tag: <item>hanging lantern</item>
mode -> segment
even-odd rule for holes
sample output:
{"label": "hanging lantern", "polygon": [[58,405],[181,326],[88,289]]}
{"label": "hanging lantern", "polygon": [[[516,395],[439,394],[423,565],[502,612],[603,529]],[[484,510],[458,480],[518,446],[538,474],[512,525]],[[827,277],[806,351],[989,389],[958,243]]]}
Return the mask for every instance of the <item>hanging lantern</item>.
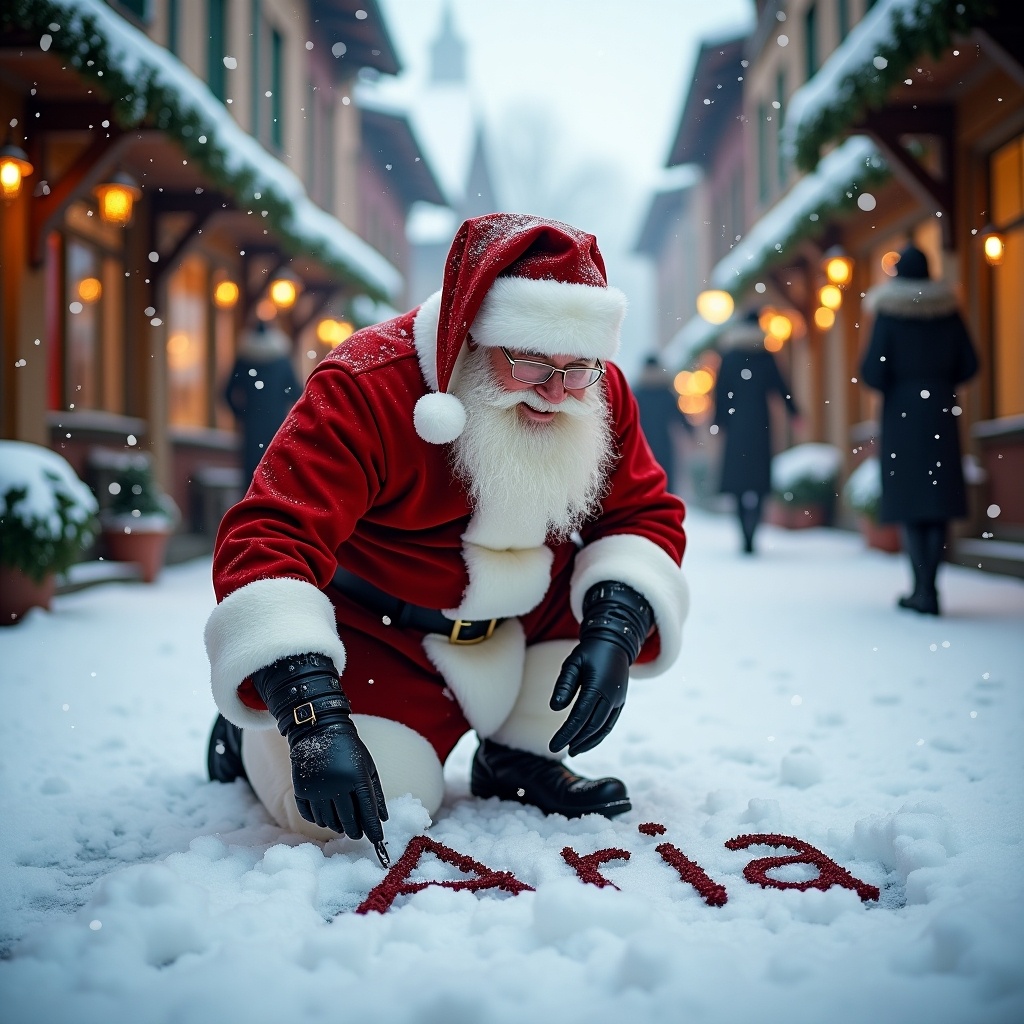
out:
{"label": "hanging lantern", "polygon": [[881,258],[881,266],[884,273],[891,278],[897,276],[896,266],[899,261],[899,253],[893,249],[885,253]]}
{"label": "hanging lantern", "polygon": [[230,280],[223,280],[216,285],[214,290],[213,299],[216,306],[221,309],[229,309],[235,306],[239,297],[239,288],[237,284]]}
{"label": "hanging lantern", "polygon": [[87,277],[79,281],[77,288],[78,297],[84,304],[91,304],[99,300],[102,294],[102,283],[97,277]]}
{"label": "hanging lantern", "polygon": [[98,202],[100,215],[103,221],[109,224],[124,227],[128,225],[132,218],[134,204],[141,198],[142,192],[133,178],[125,173],[119,172],[109,180],[96,186],[93,190]]}
{"label": "hanging lantern", "polygon": [[696,303],[697,312],[706,322],[717,325],[724,323],[732,315],[734,308],[734,302],[732,297],[727,291],[713,289],[703,291],[697,296]]}
{"label": "hanging lantern", "polygon": [[819,301],[821,306],[833,311],[837,310],[841,307],[843,298],[841,290],[835,285],[830,284],[821,288],[819,292]]}
{"label": "hanging lantern", "polygon": [[325,318],[318,323],[316,331],[317,338],[320,342],[333,348],[338,346],[348,339],[354,331],[354,326],[347,321]]}
{"label": "hanging lantern", "polygon": [[20,193],[23,179],[33,172],[33,166],[29,161],[26,152],[18,146],[8,141],[0,150],[0,188],[4,199],[10,201],[16,199]]}
{"label": "hanging lantern", "polygon": [[301,282],[295,274],[288,270],[279,272],[269,286],[269,297],[278,309],[288,309],[293,306],[301,290]]}
{"label": "hanging lantern", "polygon": [[814,314],[814,321],[817,327],[822,331],[829,330],[833,325],[835,321],[835,313],[832,309],[822,306],[817,309]]}
{"label": "hanging lantern", "polygon": [[854,260],[844,252],[841,247],[836,246],[828,250],[822,258],[822,268],[830,283],[837,286],[844,287],[852,281],[854,264]]}
{"label": "hanging lantern", "polygon": [[1003,260],[1005,245],[1003,235],[992,227],[987,227],[983,233],[983,252],[986,262],[991,266],[999,266]]}

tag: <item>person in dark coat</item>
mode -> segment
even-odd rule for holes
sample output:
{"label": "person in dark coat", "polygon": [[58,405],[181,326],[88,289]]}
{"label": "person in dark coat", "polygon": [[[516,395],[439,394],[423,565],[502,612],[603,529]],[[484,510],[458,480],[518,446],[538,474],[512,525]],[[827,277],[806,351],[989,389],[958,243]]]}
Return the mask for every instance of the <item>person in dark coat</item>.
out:
{"label": "person in dark coat", "polygon": [[776,394],[783,400],[792,418],[800,413],[772,354],[764,348],[764,331],[759,327],[757,311],[752,311],[733,325],[726,328],[719,341],[723,353],[715,388],[715,409],[712,432],[724,432],[724,450],[721,467],[720,492],[735,495],[737,513],[743,536],[743,551],[750,555],[754,550],[754,536],[761,519],[764,498],[771,490],[772,443],[769,412],[769,395]]}
{"label": "person in dark coat", "polygon": [[669,492],[678,494],[676,477],[677,447],[677,438],[680,428],[692,434],[693,427],[679,409],[676,396],[667,372],[655,355],[649,355],[645,361],[644,370],[637,385],[633,390],[638,404],[642,429],[654,457],[666,472]]}
{"label": "person in dark coat", "polygon": [[880,460],[882,468],[881,522],[902,523],[914,580],[913,593],[898,600],[900,606],[925,614],[939,615],[936,575],[945,549],[949,520],[967,515],[967,508],[957,416],[956,386],[974,376],[978,367],[978,358],[958,309],[955,295],[944,283],[930,280],[926,255],[911,244],[902,250],[894,279],[868,292],[867,307],[876,314],[871,339],[859,372],[865,384],[883,393]]}
{"label": "person in dark coat", "polygon": [[239,422],[242,430],[243,482],[247,487],[266,448],[300,394],[302,388],[291,362],[291,344],[283,332],[260,321],[255,329],[245,332],[224,393],[225,401]]}

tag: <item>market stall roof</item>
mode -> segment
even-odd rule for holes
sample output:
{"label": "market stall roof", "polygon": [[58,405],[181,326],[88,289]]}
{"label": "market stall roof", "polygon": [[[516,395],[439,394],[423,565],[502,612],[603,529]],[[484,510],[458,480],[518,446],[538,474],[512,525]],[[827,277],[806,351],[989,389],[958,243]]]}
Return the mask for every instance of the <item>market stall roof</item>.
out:
{"label": "market stall roof", "polygon": [[730,119],[732,110],[742,104],[742,72],[741,65],[747,34],[719,40],[706,41],[701,44],[695,64],[693,80],[685,100],[676,137],[673,142],[666,162],[668,166],[696,162],[707,169],[713,162],[716,147]]}
{"label": "market stall roof", "polygon": [[937,56],[959,35],[963,35],[987,16],[989,0],[879,0],[819,69],[788,101],[782,134],[783,142],[801,169],[810,171],[816,164],[823,146],[845,134],[867,110],[883,106],[892,89],[903,83],[909,70],[925,51]]}
{"label": "market stall roof", "polygon": [[340,66],[356,69],[370,67],[384,74],[396,75],[403,69],[376,0],[310,0],[311,14],[321,30],[332,42],[342,42],[346,49],[337,58]]}
{"label": "market stall roof", "polygon": [[33,36],[41,50],[53,53],[112,100],[115,117],[123,129],[154,128],[170,138],[218,189],[241,207],[256,210],[291,254],[311,257],[343,279],[378,298],[393,298],[401,292],[402,275],[378,252],[309,198],[299,177],[238,125],[225,106],[189,68],[100,0],[52,0],[45,5],[19,0],[4,12],[5,23]]}
{"label": "market stall roof", "polygon": [[361,107],[361,118],[364,150],[376,163],[383,174],[393,179],[395,191],[406,210],[416,201],[444,205],[446,201],[437,180],[405,112],[380,106],[371,106],[367,103]]}
{"label": "market stall roof", "polygon": [[830,219],[846,211],[869,210],[875,205],[867,189],[888,177],[887,165],[873,142],[865,136],[852,136],[822,159],[815,171],[800,178],[787,194],[763,216],[713,269],[710,278],[712,287],[726,290],[737,297],[756,276],[782,260],[800,240],[820,234]]}
{"label": "market stall roof", "polygon": [[704,351],[713,347],[724,326],[710,323],[698,315],[694,315],[672,338],[665,347],[661,355],[663,365],[670,369],[685,367],[691,363]]}

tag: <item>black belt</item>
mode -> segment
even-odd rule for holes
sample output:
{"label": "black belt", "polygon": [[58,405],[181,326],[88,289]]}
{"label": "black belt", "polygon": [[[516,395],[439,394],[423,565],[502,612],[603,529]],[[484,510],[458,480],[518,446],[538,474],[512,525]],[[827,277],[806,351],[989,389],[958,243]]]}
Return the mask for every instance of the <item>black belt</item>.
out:
{"label": "black belt", "polygon": [[491,637],[495,629],[505,619],[475,620],[450,619],[439,610],[426,608],[404,601],[381,590],[361,577],[339,566],[333,577],[332,585],[343,594],[370,610],[390,619],[390,624],[423,632],[445,635],[451,644],[468,645],[479,643]]}

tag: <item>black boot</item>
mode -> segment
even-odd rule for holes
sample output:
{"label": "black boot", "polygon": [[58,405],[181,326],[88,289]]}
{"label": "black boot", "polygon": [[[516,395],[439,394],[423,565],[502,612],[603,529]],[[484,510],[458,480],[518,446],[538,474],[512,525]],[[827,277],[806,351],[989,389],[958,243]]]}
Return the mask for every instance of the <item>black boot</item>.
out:
{"label": "black boot", "polygon": [[471,775],[471,793],[482,798],[496,796],[502,799],[536,806],[545,814],[562,814],[570,819],[594,812],[610,818],[630,810],[631,805],[625,786],[620,780],[610,777],[592,780],[574,774],[561,762],[504,746],[490,740],[483,740],[474,757]]}
{"label": "black boot", "polygon": [[213,781],[229,783],[238,778],[248,780],[241,757],[242,730],[228,721],[219,713],[213,725],[209,741],[207,765],[209,778]]}
{"label": "black boot", "polygon": [[936,582],[936,577],[945,542],[945,523],[904,523],[905,545],[914,576],[914,588],[912,594],[898,599],[898,606],[923,614],[940,615]]}

